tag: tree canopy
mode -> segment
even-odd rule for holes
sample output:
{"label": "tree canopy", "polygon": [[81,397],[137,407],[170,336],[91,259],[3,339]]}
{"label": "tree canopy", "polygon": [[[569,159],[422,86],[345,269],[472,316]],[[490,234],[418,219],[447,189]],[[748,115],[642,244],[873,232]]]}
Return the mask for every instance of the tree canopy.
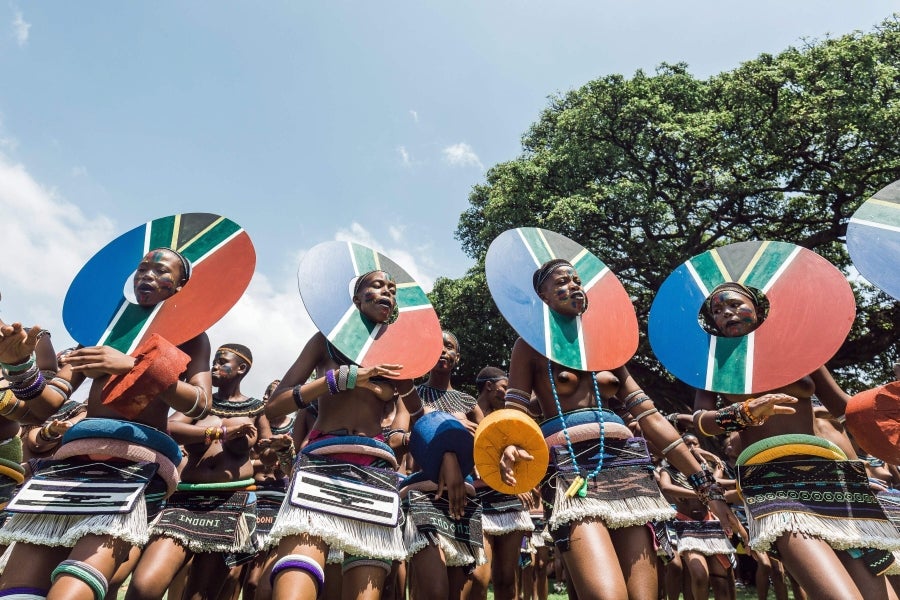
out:
{"label": "tree canopy", "polygon": [[[672,270],[692,256],[732,242],[765,239],[787,241],[812,249],[851,275],[852,269],[843,238],[852,212],[874,193],[900,176],[900,19],[889,18],[871,32],[810,41],[775,55],[764,54],[732,70],[702,80],[691,75],[686,64],[661,64],[652,75],[638,70],[630,79],[618,74],[604,76],[568,93],[556,95],[522,139],[523,154],[488,170],[485,183],[474,186],[455,235],[476,265],[461,280],[439,279],[431,295],[443,323],[460,337],[464,362],[459,374],[461,383],[471,383],[482,365],[506,365],[514,335],[494,306],[485,283],[484,256],[491,241],[506,229],[524,226],[542,227],[567,235],[597,254],[619,276],[632,296],[642,329],[642,343],[630,367],[645,388],[678,407],[690,402],[691,392],[664,372],[646,342],[646,319],[654,293]],[[897,349],[900,304],[862,282],[854,281],[859,313],[851,335],[829,366],[837,370],[845,387],[856,390],[887,380]]]}

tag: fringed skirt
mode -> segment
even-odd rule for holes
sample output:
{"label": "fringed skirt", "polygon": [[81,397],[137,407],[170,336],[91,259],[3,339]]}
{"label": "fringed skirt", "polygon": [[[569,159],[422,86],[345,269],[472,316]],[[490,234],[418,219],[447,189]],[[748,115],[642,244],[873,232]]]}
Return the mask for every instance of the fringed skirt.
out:
{"label": "fringed skirt", "polygon": [[629,527],[672,518],[676,513],[662,495],[654,477],[650,456],[644,438],[632,438],[626,439],[605,439],[602,468],[596,475],[588,478],[584,495],[567,496],[566,492],[580,472],[588,474],[596,468],[600,457],[600,446],[597,440],[574,442],[573,446],[577,461],[572,460],[567,445],[551,447],[551,470],[555,470],[541,488],[545,502],[554,504],[548,524],[552,531],[566,524],[595,517],[602,519],[609,529]]}
{"label": "fringed skirt", "polygon": [[202,491],[194,489],[190,491],[179,491],[169,498],[165,507],[150,526],[150,537],[167,537],[177,541],[186,548],[196,553],[255,553],[256,505],[256,494],[251,491]]}
{"label": "fringed skirt", "polygon": [[456,520],[449,518],[449,504],[445,497],[434,500],[434,493],[437,489],[437,484],[429,481],[423,481],[401,488],[406,514],[406,521],[403,532],[404,541],[410,558],[428,545],[434,545],[440,548],[444,555],[446,565],[471,568],[486,563],[486,556],[484,552],[481,507],[474,499],[475,491],[471,485],[466,484],[469,497],[462,519]]}
{"label": "fringed skirt", "polygon": [[[285,537],[303,535],[321,539],[328,545],[331,553],[342,552],[344,556],[352,556],[388,560],[405,560],[408,554],[401,526],[387,526],[309,508],[291,502],[291,497],[299,475],[299,467],[295,467],[292,488],[284,500],[267,540],[269,547],[275,546]],[[326,461],[333,467],[345,466],[356,473],[369,473],[373,479],[393,478],[393,490],[396,495],[396,473],[374,465],[383,464],[385,458],[394,457],[388,445],[377,440],[355,436],[339,436],[317,441],[307,447],[298,459],[297,466],[304,461],[307,454],[315,455],[317,461]],[[328,460],[326,456],[335,457],[335,450],[340,450],[342,459],[347,459],[349,454],[356,454],[360,460]],[[395,461],[388,466],[397,466]]]}
{"label": "fringed skirt", "polygon": [[515,532],[531,533],[535,527],[527,510],[517,496],[502,493],[490,488],[476,488],[476,496],[482,508],[482,530],[485,535],[497,536]]}
{"label": "fringed skirt", "polygon": [[768,551],[778,537],[787,532],[796,532],[820,538],[836,549],[844,550],[870,548],[892,551],[900,549],[900,535],[871,491],[862,461],[835,461],[816,459],[800,459],[738,466],[738,486],[743,496],[748,516],[751,547],[758,551]]}
{"label": "fringed skirt", "polygon": [[735,554],[735,549],[726,535],[719,521],[709,514],[707,520],[700,521],[678,514],[676,520],[670,521],[677,536],[677,552],[696,552],[708,556],[723,554]]}

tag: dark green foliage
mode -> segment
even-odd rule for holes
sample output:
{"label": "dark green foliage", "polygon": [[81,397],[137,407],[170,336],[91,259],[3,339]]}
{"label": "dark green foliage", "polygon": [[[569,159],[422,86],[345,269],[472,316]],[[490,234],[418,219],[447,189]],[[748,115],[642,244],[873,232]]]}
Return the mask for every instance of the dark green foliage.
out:
{"label": "dark green foliage", "polygon": [[[504,230],[520,226],[538,226],[563,233],[591,249],[619,275],[633,297],[643,331],[654,292],[673,269],[689,257],[731,242],[758,239],[786,240],[814,250],[849,273],[851,269],[843,238],[850,215],[868,197],[900,176],[900,22],[892,17],[872,32],[810,42],[775,56],[763,55],[733,70],[701,81],[690,75],[685,64],[662,64],[653,75],[638,71],[631,79],[612,74],[555,98],[523,137],[523,154],[517,159],[494,166],[470,194],[470,207],[461,217],[456,236],[477,264],[462,280],[439,280],[432,295],[444,325],[459,334],[465,362],[460,374],[467,384],[484,364],[504,365],[513,336],[489,299],[482,264],[489,243]],[[848,340],[830,364],[850,391],[891,379],[890,364],[896,359],[900,305],[872,288],[855,284],[860,315]],[[690,391],[670,379],[656,361],[644,337],[630,369],[666,408],[667,399],[682,407],[690,401]]]}

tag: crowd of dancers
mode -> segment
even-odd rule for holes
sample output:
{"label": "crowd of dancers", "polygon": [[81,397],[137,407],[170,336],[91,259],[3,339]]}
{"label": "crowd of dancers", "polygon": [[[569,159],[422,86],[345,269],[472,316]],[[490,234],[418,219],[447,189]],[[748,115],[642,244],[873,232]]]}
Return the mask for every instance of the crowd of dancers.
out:
{"label": "crowd of dancers", "polygon": [[[177,344],[153,333],[129,354],[101,344],[55,352],[50,331],[4,322],[0,328],[0,363],[4,378],[0,410],[0,499],[5,505],[0,541],[5,548],[0,598],[164,598],[488,598],[547,598],[551,578],[574,599],[734,598],[737,582],[753,583],[763,599],[771,582],[776,598],[787,598],[786,579],[798,598],[897,598],[900,548],[898,469],[864,453],[843,425],[847,396],[823,366],[778,389],[748,395],[698,390],[692,414],[662,414],[624,365],[594,372],[553,360],[520,337],[511,349],[508,370],[486,365],[470,385],[476,396],[455,389],[450,381],[464,349],[454,334],[443,330],[435,365],[422,377],[404,378],[403,365],[387,358],[358,365],[328,331],[313,335],[286,373],[257,398],[240,384],[254,365],[251,340],[212,347],[205,332]],[[722,338],[744,337],[762,325],[768,308],[758,289],[728,281],[709,292],[698,315],[705,329]],[[590,303],[575,260],[552,258],[536,266],[528,291],[562,323],[604,306]],[[159,247],[143,255],[132,282],[137,305],[152,308],[176,296],[191,279],[191,262],[175,249]],[[376,268],[355,277],[349,290],[352,312],[384,333],[397,321],[402,285],[388,269]],[[536,423],[549,451],[548,465],[536,485],[521,488],[526,466],[539,460],[523,437]],[[522,423],[522,438],[495,436],[479,425],[490,416]],[[474,467],[475,433],[495,463],[499,484]],[[69,397],[83,384],[90,387],[83,403]],[[755,581],[747,582],[747,566],[755,563]]]}

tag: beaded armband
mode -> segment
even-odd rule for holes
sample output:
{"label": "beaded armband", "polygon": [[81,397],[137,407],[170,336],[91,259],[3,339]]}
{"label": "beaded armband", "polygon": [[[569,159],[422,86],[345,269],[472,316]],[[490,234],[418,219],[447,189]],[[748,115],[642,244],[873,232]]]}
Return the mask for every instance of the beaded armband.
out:
{"label": "beaded armband", "polygon": [[328,370],[325,374],[326,383],[330,394],[335,395],[340,392],[334,370]]}
{"label": "beaded armband", "polygon": [[724,501],[724,490],[718,483],[712,473],[706,469],[702,469],[687,477],[688,482],[697,494],[698,498],[705,504],[715,500]]}
{"label": "beaded armband", "polygon": [[728,432],[739,431],[744,429],[749,425],[741,411],[741,405],[737,404],[731,404],[715,412],[715,423],[724,431]]}
{"label": "beaded armband", "polygon": [[530,394],[515,388],[509,388],[506,393],[505,398],[505,404],[511,404],[517,408],[523,409],[527,412],[530,406]]}

